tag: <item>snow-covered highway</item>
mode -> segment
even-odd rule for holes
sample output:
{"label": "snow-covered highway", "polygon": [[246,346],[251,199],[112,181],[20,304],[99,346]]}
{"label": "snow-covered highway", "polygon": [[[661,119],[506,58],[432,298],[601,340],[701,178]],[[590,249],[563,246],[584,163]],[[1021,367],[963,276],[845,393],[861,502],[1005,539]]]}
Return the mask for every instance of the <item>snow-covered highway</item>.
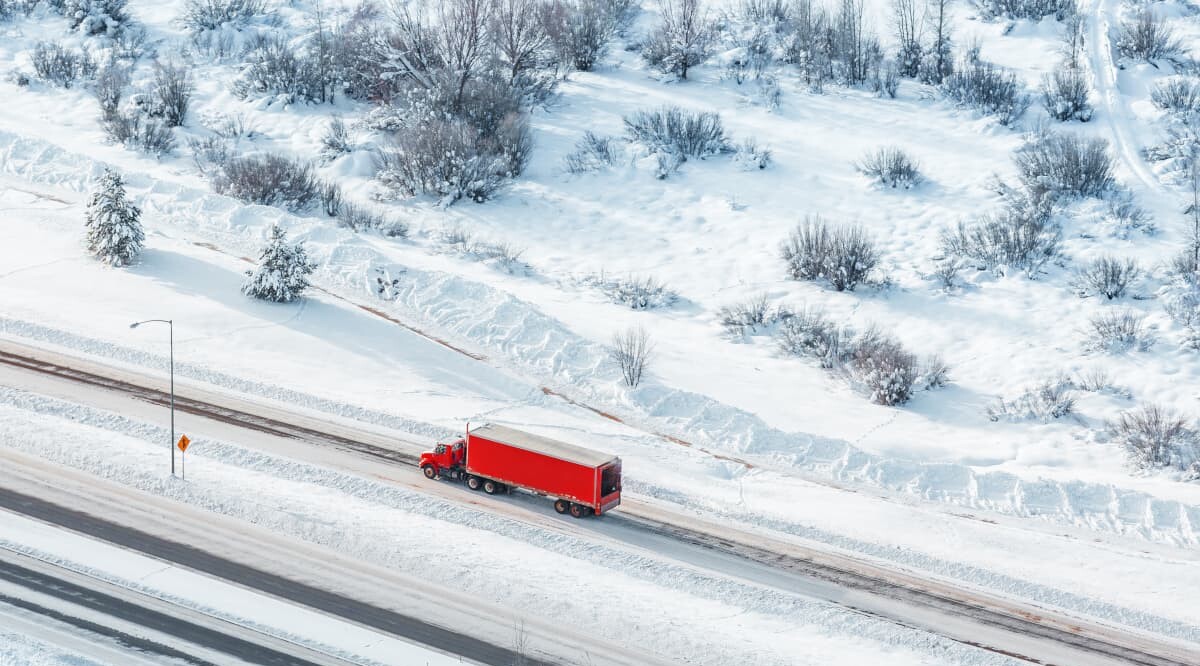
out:
{"label": "snow-covered highway", "polygon": [[[179,428],[199,439],[221,440],[404,487],[438,501],[497,516],[594,547],[599,544],[690,570],[716,584],[741,588],[741,594],[782,595],[836,605],[844,611],[879,618],[905,630],[938,635],[967,650],[982,647],[995,658],[1003,655],[1034,663],[1085,664],[1184,664],[1197,660],[1195,647],[922,577],[807,544],[790,543],[692,518],[637,499],[627,499],[622,512],[599,521],[574,522],[554,515],[543,502],[527,497],[490,498],[469,493],[459,486],[426,482],[411,466],[402,464],[422,442],[411,436],[361,428],[190,385],[181,388]],[[361,602],[405,606],[412,617],[432,617],[450,625],[467,616],[480,627],[474,634],[506,646],[513,620],[450,590],[444,595],[394,571],[353,563],[292,539],[286,539],[158,497],[149,497],[7,451],[0,486],[59,506],[55,515],[67,516],[61,508],[86,506],[87,520],[123,525],[236,562],[269,564],[272,572],[289,579],[299,573],[303,580]],[[4,342],[7,363],[0,365],[0,383],[147,421],[162,418],[160,379]],[[522,617],[535,652],[560,661],[584,644],[595,663],[657,663],[654,656],[609,644],[546,618]],[[489,663],[506,662],[482,651],[470,655]],[[8,495],[10,510],[21,506]],[[205,475],[202,462],[192,474]],[[364,618],[352,613],[348,617],[362,624]]]}

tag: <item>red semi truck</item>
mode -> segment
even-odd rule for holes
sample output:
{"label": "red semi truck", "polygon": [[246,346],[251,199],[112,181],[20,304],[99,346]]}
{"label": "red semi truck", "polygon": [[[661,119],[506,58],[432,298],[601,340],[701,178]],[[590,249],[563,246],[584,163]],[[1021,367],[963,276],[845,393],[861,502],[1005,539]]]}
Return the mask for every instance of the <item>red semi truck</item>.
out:
{"label": "red semi truck", "polygon": [[518,488],[554,498],[557,513],[568,513],[577,518],[601,514],[619,505],[621,486],[621,460],[617,457],[502,426],[488,424],[466,432],[465,437],[450,444],[438,444],[434,451],[421,454],[419,464],[425,476],[431,479],[442,477],[464,481],[469,488],[495,494]]}

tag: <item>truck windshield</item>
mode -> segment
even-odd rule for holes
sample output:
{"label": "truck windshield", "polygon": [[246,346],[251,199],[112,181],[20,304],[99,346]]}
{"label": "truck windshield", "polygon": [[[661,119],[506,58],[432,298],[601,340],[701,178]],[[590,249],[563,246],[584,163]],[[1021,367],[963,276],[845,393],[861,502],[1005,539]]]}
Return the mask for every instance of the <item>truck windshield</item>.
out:
{"label": "truck windshield", "polygon": [[614,465],[603,469],[601,481],[601,496],[607,496],[620,490],[620,465]]}

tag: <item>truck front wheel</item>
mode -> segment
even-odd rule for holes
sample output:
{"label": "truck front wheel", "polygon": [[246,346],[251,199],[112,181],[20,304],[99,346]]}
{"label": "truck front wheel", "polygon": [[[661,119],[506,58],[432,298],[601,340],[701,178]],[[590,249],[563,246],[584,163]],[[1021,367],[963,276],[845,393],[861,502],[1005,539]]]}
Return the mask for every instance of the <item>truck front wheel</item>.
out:
{"label": "truck front wheel", "polygon": [[567,513],[570,507],[570,503],[565,500],[559,499],[554,502],[554,507],[557,513],[562,514]]}
{"label": "truck front wheel", "polygon": [[437,472],[433,465],[426,465],[422,467],[422,471],[424,475],[427,479],[433,479],[437,477]]}
{"label": "truck front wheel", "polygon": [[468,475],[466,481],[466,486],[472,490],[479,490],[482,484],[481,479],[473,475]]}

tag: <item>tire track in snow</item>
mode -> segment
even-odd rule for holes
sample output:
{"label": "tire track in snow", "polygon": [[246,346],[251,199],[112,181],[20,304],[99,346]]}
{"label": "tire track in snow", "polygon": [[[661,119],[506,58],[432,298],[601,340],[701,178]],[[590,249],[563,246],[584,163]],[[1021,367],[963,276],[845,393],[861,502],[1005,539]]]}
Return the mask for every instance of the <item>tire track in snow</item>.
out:
{"label": "tire track in snow", "polygon": [[1115,151],[1128,170],[1148,193],[1167,197],[1173,194],[1159,180],[1146,164],[1140,153],[1137,140],[1130,128],[1132,113],[1125,103],[1121,94],[1113,45],[1110,37],[1117,19],[1116,0],[1089,0],[1086,39],[1086,46],[1094,87],[1101,102],[1105,120],[1109,127]]}

